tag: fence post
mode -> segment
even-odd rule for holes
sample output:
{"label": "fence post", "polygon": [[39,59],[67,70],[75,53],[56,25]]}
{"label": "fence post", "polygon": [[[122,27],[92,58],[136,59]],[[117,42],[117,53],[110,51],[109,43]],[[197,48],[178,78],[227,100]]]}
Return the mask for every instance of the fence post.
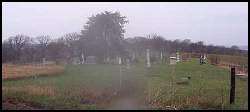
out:
{"label": "fence post", "polygon": [[231,80],[230,87],[231,85],[230,92],[230,104],[234,103],[235,97],[235,67],[231,67]]}

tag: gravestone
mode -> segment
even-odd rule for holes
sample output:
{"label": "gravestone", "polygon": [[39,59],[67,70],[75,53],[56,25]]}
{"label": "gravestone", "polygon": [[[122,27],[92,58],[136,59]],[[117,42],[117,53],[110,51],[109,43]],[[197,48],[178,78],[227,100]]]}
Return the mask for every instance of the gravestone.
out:
{"label": "gravestone", "polygon": [[94,56],[87,56],[86,59],[86,64],[96,64],[96,57]]}
{"label": "gravestone", "polygon": [[177,58],[175,57],[170,57],[170,65],[172,65],[176,64],[177,60]]}
{"label": "gravestone", "polygon": [[134,62],[135,58],[135,53],[133,53],[132,58],[132,62]]}
{"label": "gravestone", "polygon": [[130,60],[128,59],[126,59],[127,69],[130,69]]}
{"label": "gravestone", "polygon": [[150,51],[151,50],[147,49],[147,54],[146,52],[147,60],[147,66],[148,68],[151,67],[150,60]]}
{"label": "gravestone", "polygon": [[163,61],[163,55],[162,51],[160,56],[161,64]]}
{"label": "gravestone", "polygon": [[46,64],[46,58],[43,58],[42,61],[43,64]]}
{"label": "gravestone", "polygon": [[108,64],[110,62],[110,58],[108,56],[106,61],[107,61]]}
{"label": "gravestone", "polygon": [[74,65],[79,64],[80,64],[80,61],[78,57],[73,57],[72,62],[72,64],[76,64]]}
{"label": "gravestone", "polygon": [[180,60],[179,52],[177,52],[176,55],[176,62],[179,62]]}
{"label": "gravestone", "polygon": [[200,59],[200,64],[205,64],[205,60],[206,58],[205,54],[201,54]]}
{"label": "gravestone", "polygon": [[118,57],[118,64],[122,64],[121,57]]}
{"label": "gravestone", "polygon": [[112,61],[109,56],[108,56],[104,58],[104,63],[109,64],[107,63],[112,63]]}
{"label": "gravestone", "polygon": [[84,55],[83,52],[81,56],[82,60],[81,64],[84,64],[85,62]]}

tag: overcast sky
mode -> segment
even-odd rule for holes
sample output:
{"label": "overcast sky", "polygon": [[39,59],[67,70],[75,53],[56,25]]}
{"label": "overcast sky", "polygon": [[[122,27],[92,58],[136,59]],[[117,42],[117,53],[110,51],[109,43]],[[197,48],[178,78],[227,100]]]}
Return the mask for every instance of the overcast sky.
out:
{"label": "overcast sky", "polygon": [[55,38],[57,38],[67,33],[76,32],[80,33],[80,31],[90,16],[105,11],[119,11],[121,15],[126,16],[129,22],[125,27],[126,31],[124,38],[138,36],[145,36],[149,34],[155,33],[171,40],[178,39],[191,39],[192,42],[203,41],[207,44],[222,45],[230,46],[233,45],[248,45],[248,3],[194,3],[187,3],[159,2],[155,3],[151,2],[147,3],[119,3],[104,2],[100,3],[78,3],[80,2],[72,3],[67,2],[65,3],[37,3],[33,2],[29,3],[6,3],[5,1],[2,5],[2,40],[8,37],[17,35],[18,34],[25,34],[33,37],[41,35],[49,35]]}

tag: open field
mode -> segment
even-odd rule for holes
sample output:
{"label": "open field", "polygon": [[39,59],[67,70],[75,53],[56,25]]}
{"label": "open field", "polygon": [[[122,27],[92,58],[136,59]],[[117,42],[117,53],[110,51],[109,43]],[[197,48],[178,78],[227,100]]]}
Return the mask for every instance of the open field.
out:
{"label": "open field", "polygon": [[246,56],[238,56],[224,55],[212,54],[207,55],[210,56],[214,55],[219,56],[222,62],[233,64],[243,65],[247,65],[248,63],[248,57]]}
{"label": "open field", "polygon": [[[206,58],[210,58],[212,56],[218,56],[220,59],[221,63],[233,64],[240,65],[248,65],[248,57],[246,56],[239,56],[227,55],[211,54],[207,54],[208,57]],[[181,55],[181,57],[188,58],[199,58],[200,54],[198,53],[188,53],[182,52]]]}
{"label": "open field", "polygon": [[[175,109],[248,109],[248,79],[243,80],[236,76],[236,97],[235,104],[231,105],[229,103],[229,86],[230,72],[226,69],[207,64],[199,65],[199,60],[193,59],[194,60],[177,63],[177,65],[152,65],[152,67],[148,69],[141,63],[135,65],[131,65],[131,69],[126,69],[126,66],[110,65],[99,64],[93,65],[66,65],[64,72],[54,77],[43,77],[14,80],[3,80],[2,85],[2,99],[3,109],[19,109],[19,106],[12,106],[14,102],[20,104],[25,104],[30,106],[25,109]],[[189,76],[192,78],[186,83],[182,84],[177,84],[182,78]]]}
{"label": "open field", "polygon": [[[211,65],[212,62],[211,61],[212,58],[216,58],[216,56],[219,60],[219,63],[217,65],[220,67],[225,68],[229,70],[230,70],[230,66],[234,65],[237,69],[236,73],[248,73],[248,57],[246,56],[239,56],[227,55],[211,54],[207,54],[208,61]],[[185,60],[187,60],[193,58],[199,58],[200,54],[198,53],[183,53],[185,52],[181,53],[181,57]]]}
{"label": "open field", "polygon": [[232,65],[236,67],[236,74],[242,74],[240,73],[247,74],[248,72],[248,57],[243,56],[239,56],[223,55],[214,54],[210,54],[209,53],[208,58],[215,56],[219,58],[220,60],[218,66],[225,68],[229,70],[230,70],[230,66],[232,66]]}

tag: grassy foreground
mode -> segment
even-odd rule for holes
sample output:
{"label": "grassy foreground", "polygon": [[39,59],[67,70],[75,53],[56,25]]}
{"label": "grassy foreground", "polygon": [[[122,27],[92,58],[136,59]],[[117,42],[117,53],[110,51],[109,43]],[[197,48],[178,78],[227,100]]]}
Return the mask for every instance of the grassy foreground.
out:
{"label": "grassy foreground", "polygon": [[[207,64],[203,65],[199,65],[198,60],[191,60],[193,61],[181,62],[176,65],[154,65],[149,69],[145,68],[143,64],[132,65],[130,69],[128,69],[124,66],[121,67],[117,65],[104,65],[100,64],[94,65],[67,65],[65,68],[65,72],[59,75],[52,77],[39,77],[34,79],[6,80],[2,80],[2,103],[8,100],[31,102],[30,105],[39,109],[106,109],[113,100],[118,98],[123,95],[132,95],[139,99],[143,102],[147,104],[149,109],[168,109],[172,107],[179,109],[248,109],[248,79],[244,80],[237,77],[236,80],[236,97],[235,104],[232,105],[228,104],[229,96],[230,73],[225,69]],[[175,84],[182,78],[190,75],[191,79],[185,84]],[[9,109],[5,105],[3,105],[3,109]],[[122,79],[121,86],[120,83],[120,79]],[[16,106],[11,109],[17,108]],[[122,73],[120,78],[120,72]]]}

